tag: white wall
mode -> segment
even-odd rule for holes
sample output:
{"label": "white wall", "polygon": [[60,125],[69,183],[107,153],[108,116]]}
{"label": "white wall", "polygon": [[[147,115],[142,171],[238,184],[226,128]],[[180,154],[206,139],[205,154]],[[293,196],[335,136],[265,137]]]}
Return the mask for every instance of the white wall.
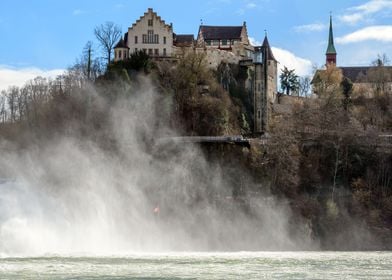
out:
{"label": "white wall", "polygon": [[[139,20],[128,29],[128,46],[130,49],[130,54],[134,52],[136,47],[139,51],[140,50],[146,49],[146,51],[149,55],[149,49],[153,50],[152,51],[152,55],[155,56],[155,50],[158,50],[160,56],[164,56],[164,49],[166,49],[166,56],[172,56],[173,34],[172,27],[164,22],[156,13],[149,9]],[[152,30],[155,36],[157,34],[159,38],[159,43],[143,43],[143,34],[148,35],[148,30]],[[153,19],[153,26],[148,26],[148,20]],[[139,37],[137,43],[135,43],[135,36]],[[166,42],[164,45],[164,37],[166,37]]]}

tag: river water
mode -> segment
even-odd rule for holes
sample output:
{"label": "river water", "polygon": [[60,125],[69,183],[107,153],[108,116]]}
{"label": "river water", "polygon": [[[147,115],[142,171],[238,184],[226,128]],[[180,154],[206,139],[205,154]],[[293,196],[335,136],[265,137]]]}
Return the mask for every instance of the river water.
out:
{"label": "river water", "polygon": [[178,253],[138,254],[125,256],[95,257],[84,256],[74,257],[53,256],[22,258],[8,258],[4,257],[0,259],[0,279],[155,279],[290,279],[392,279],[392,252],[240,252],[238,253]]}

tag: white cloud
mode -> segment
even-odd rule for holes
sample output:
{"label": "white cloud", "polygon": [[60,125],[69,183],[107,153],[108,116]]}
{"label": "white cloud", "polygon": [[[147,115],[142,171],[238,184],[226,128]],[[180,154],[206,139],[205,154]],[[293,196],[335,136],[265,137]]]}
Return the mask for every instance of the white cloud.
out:
{"label": "white cloud", "polygon": [[[278,76],[280,73],[282,68],[285,66],[289,69],[295,69],[296,75],[303,76],[310,75],[312,71],[312,63],[310,60],[296,56],[295,54],[287,50],[281,48],[271,47],[272,51],[275,57],[279,63],[278,68]],[[261,46],[262,42],[252,37],[249,37],[249,40],[252,46]]]}
{"label": "white cloud", "polygon": [[364,16],[363,14],[355,13],[353,14],[348,14],[340,16],[339,17],[340,20],[344,22],[352,25],[362,20]]}
{"label": "white cloud", "polygon": [[310,60],[296,56],[295,54],[287,50],[275,47],[272,47],[272,50],[275,57],[278,60],[279,64],[278,69],[279,67],[279,75],[281,70],[285,65],[288,69],[295,69],[296,74],[300,76],[306,76],[311,74],[312,70],[312,63]]}
{"label": "white cloud", "polygon": [[336,38],[336,42],[342,44],[354,43],[363,41],[370,40],[385,42],[392,42],[392,25],[382,25],[378,26],[371,26],[358,30],[354,32],[341,37]]}
{"label": "white cloud", "polygon": [[78,16],[84,13],[85,13],[85,12],[79,9],[75,9],[72,13],[74,16]]}
{"label": "white cloud", "polygon": [[62,69],[44,70],[36,68],[27,68],[17,69],[7,66],[0,66],[0,91],[6,89],[11,86],[22,86],[28,81],[35,78],[35,77],[40,76],[48,78],[54,78],[59,75],[64,73],[65,70]]}
{"label": "white cloud", "polygon": [[379,12],[388,10],[392,10],[392,1],[390,0],[371,0],[361,5],[349,8],[346,13],[338,18],[343,22],[350,24],[355,24],[363,20],[368,19],[372,15]]}
{"label": "white cloud", "polygon": [[253,2],[249,2],[251,3],[247,3],[246,6],[247,9],[252,9],[257,7],[257,5]]}
{"label": "white cloud", "polygon": [[248,10],[252,10],[258,8],[262,7],[260,6],[268,2],[270,1],[268,0],[242,0],[241,3],[241,7],[235,12],[239,15],[244,15]]}
{"label": "white cloud", "polygon": [[258,39],[252,38],[254,37],[249,37],[250,44],[253,46],[258,46],[262,45],[262,42],[257,40]]}
{"label": "white cloud", "polygon": [[305,25],[295,26],[294,29],[295,31],[300,33],[303,32],[308,32],[321,31],[326,29],[327,27],[327,25],[322,23],[312,23],[314,24],[309,24]]}

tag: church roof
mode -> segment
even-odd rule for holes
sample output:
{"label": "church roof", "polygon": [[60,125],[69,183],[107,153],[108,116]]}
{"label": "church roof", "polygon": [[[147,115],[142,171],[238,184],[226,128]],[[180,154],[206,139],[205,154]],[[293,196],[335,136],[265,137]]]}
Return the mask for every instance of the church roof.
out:
{"label": "church roof", "polygon": [[332,16],[330,16],[330,20],[329,35],[328,47],[327,48],[326,54],[335,54],[337,53],[334,45],[333,35],[332,22]]}
{"label": "church roof", "polygon": [[176,45],[187,46],[191,46],[193,44],[194,40],[194,35],[192,34],[174,34],[174,44]]}
{"label": "church roof", "polygon": [[356,82],[361,80],[365,77],[366,77],[368,70],[373,67],[366,66],[364,67],[339,67],[342,71],[343,76],[350,79],[351,81]]}
{"label": "church roof", "polygon": [[228,39],[226,40],[235,39],[241,39],[241,35],[243,26],[209,26],[201,25],[200,27],[200,31],[203,35],[204,40],[211,40]]}
{"label": "church roof", "polygon": [[[345,77],[349,79],[354,83],[363,83],[370,82],[372,81],[368,79],[368,74],[373,71],[377,71],[378,66],[356,66],[352,67],[336,67],[342,71],[343,78],[344,77]],[[383,76],[383,79],[385,79],[385,82],[392,82],[392,66],[382,66],[382,68],[385,72],[383,73],[387,74]],[[313,84],[316,80],[317,77],[326,70],[317,70],[313,78],[311,83]]]}
{"label": "church roof", "polygon": [[[353,82],[364,82],[366,81],[366,77],[368,74],[369,70],[376,70],[378,66],[361,66],[359,67],[339,67],[342,71],[343,76],[350,79]],[[385,76],[386,82],[392,82],[392,66],[383,66],[382,69],[384,69],[389,75]]]}

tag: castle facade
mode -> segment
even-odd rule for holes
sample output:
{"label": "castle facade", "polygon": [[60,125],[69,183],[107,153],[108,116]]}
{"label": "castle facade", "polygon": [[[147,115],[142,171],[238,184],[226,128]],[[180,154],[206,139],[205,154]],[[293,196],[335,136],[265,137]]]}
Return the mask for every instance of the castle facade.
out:
{"label": "castle facade", "polygon": [[277,61],[273,54],[266,34],[262,46],[251,46],[248,36],[246,22],[238,26],[214,26],[200,25],[196,41],[192,34],[176,34],[173,30],[173,24],[168,24],[150,8],[128,29],[114,49],[114,61],[127,60],[133,52],[143,51],[156,60],[166,60],[175,61],[187,51],[205,54],[208,66],[215,69],[222,63],[235,64],[247,69],[248,77],[245,86],[253,93],[254,113],[254,134],[262,134],[268,131],[268,125],[270,117],[269,113],[277,94]]}

